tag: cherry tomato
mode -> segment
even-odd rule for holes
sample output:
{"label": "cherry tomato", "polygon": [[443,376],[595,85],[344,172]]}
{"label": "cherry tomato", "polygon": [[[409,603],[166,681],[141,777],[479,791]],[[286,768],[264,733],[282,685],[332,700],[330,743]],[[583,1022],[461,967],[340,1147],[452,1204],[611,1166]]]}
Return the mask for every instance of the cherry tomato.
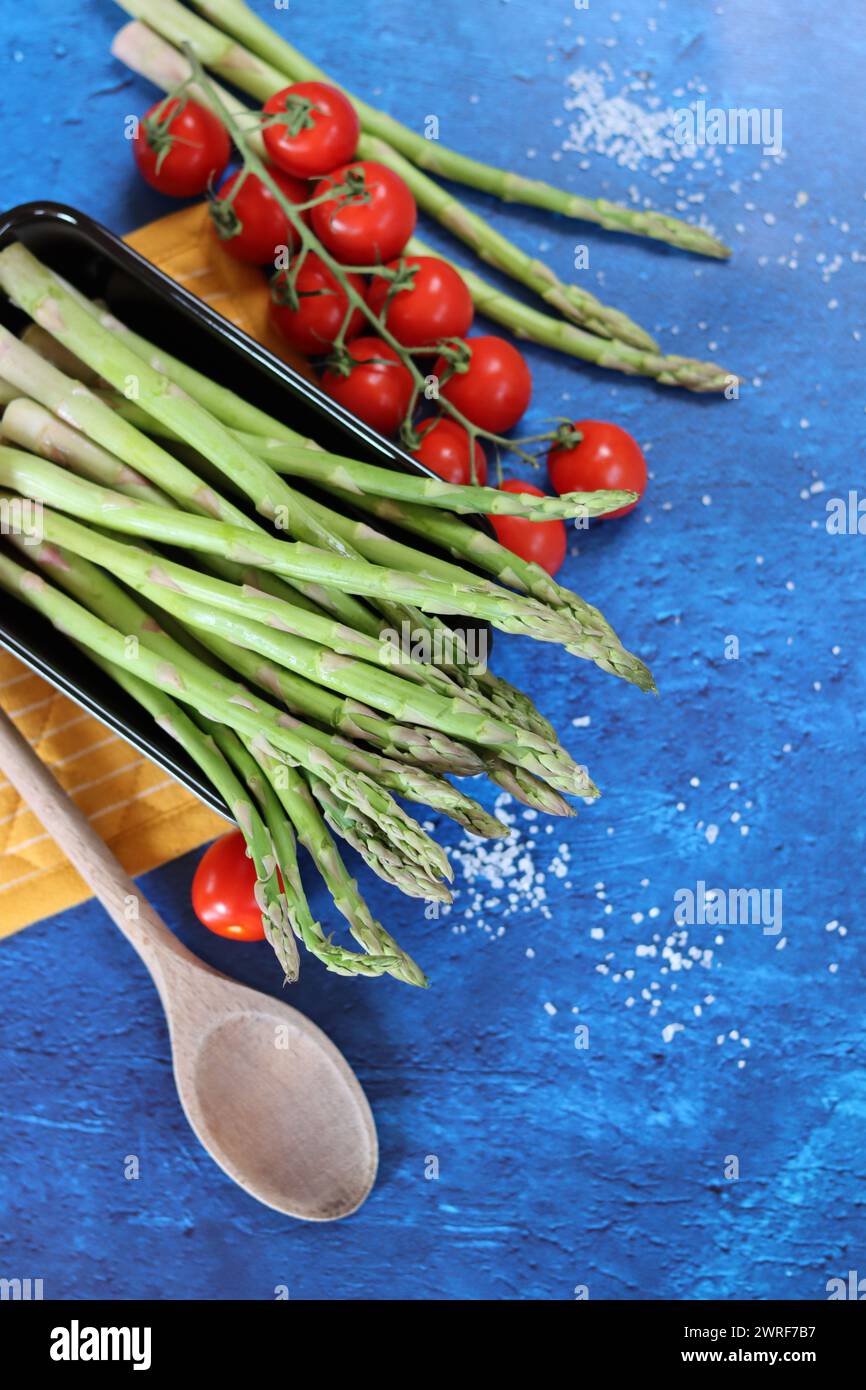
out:
{"label": "cherry tomato", "polygon": [[413,452],[413,457],[420,461],[441,478],[451,483],[485,485],[487,481],[487,461],[483,450],[477,439],[474,444],[475,480],[471,477],[469,442],[469,435],[463,426],[448,417],[440,417],[421,422],[417,430],[421,440],[419,448]]}
{"label": "cherry tomato", "polygon": [[[524,560],[537,563],[552,576],[556,574],[565,559],[567,548],[567,537],[564,522],[558,519],[536,522],[520,517],[490,515],[489,519],[500,543]],[[543,491],[534,485],[517,479],[503,480],[501,486],[502,490],[515,493],[526,493],[536,496],[544,496]]]}
{"label": "cherry tomato", "polygon": [[255,898],[256,872],[252,860],[247,856],[245,839],[238,829],[219,838],[207,849],[196,870],[192,886],[192,904],[198,920],[210,930],[218,935],[244,941],[262,940],[265,935],[261,914]]}
{"label": "cherry tomato", "polygon": [[[644,456],[638,444],[630,434],[616,424],[592,420],[581,420],[574,423],[574,429],[582,433],[582,441],[571,448],[553,447],[548,456],[548,471],[553,486],[558,493],[604,489],[632,490],[642,497],[647,483],[647,469]],[[621,516],[635,509],[637,502],[606,514],[606,518]]]}
{"label": "cherry tomato", "polygon": [[[518,349],[505,340],[492,334],[465,339],[471,351],[471,359],[467,372],[452,374],[441,388],[441,393],[472,423],[493,433],[501,433],[510,429],[516,424],[527,408],[531,397],[532,379],[527,363]],[[439,357],[434,370],[441,380],[448,366],[446,359]]]}
{"label": "cherry tomato", "polygon": [[[307,253],[293,283],[299,307],[282,301],[286,295],[289,273],[281,270],[271,283],[271,318],[280,335],[299,351],[310,356],[322,355],[334,343],[346,316],[348,297],[334,275],[315,253]],[[343,340],[348,341],[362,330],[365,320],[360,309],[354,308]],[[347,277],[358,293],[363,295],[365,286],[360,276],[351,274]]]}
{"label": "cherry tomato", "polygon": [[[215,201],[211,205],[211,213],[226,250],[237,260],[262,265],[273,261],[278,248],[287,246],[292,250],[298,250],[299,239],[287,216],[275,197],[256,175],[249,173],[229,208],[226,202],[240,176],[240,171],[230,176],[222,186]],[[296,204],[308,201],[308,189],[304,184],[274,167],[270,167],[268,172],[288,199]]]}
{"label": "cherry tomato", "polygon": [[[436,257],[410,256],[404,259],[404,265],[416,268],[411,283],[388,298],[393,283],[383,276],[374,276],[368,298],[368,305],[380,317],[387,301],[385,324],[395,338],[405,346],[418,347],[448,339],[463,337],[471,326],[474,315],[474,305],[467,286],[457,271],[446,262]],[[402,262],[394,259],[387,268],[396,271]]]}
{"label": "cherry tomato", "polygon": [[413,232],[417,215],[415,200],[403,179],[384,165],[369,161],[356,161],[334,170],[315,186],[314,197],[319,197],[354,178],[363,180],[363,190],[354,195],[337,195],[311,208],[311,225],[318,238],[337,260],[345,264],[363,266],[387,263],[400,254]]}
{"label": "cherry tomato", "polygon": [[322,377],[321,385],[330,396],[361,419],[385,435],[393,435],[400,426],[410,403],[413,385],[411,374],[390,345],[377,337],[359,337],[348,345],[348,353],[358,365],[353,367],[347,377],[329,368]]}
{"label": "cherry tomato", "polygon": [[263,123],[262,136],[270,159],[286,172],[300,178],[319,178],[352,159],[355,153],[360,132],[360,124],[354,106],[340,90],[326,83],[312,81],[293,84],[272,95],[264,105],[266,115],[281,114],[284,120]]}
{"label": "cherry tomato", "polygon": [[158,102],[150,108],[140,122],[133,143],[133,152],[139,171],[148,184],[162,193],[175,197],[189,197],[201,194],[223,174],[231,153],[229,137],[223,125],[210,110],[192,101],[173,99]]}

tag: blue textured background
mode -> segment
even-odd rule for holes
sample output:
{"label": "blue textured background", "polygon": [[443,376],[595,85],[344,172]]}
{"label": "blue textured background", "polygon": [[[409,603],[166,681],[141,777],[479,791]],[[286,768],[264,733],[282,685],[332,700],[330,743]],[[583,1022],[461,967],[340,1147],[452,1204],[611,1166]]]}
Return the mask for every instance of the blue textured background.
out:
{"label": "blue textured background", "polygon": [[[537,694],[604,788],[604,801],[550,834],[519,820],[540,872],[568,845],[568,875],[547,874],[547,910],[463,919],[469,892],[440,923],[363,875],[373,905],[431,973],[431,991],[340,981],[310,965],[291,999],[331,1034],[357,1069],[375,1110],[383,1152],[378,1188],[358,1216],[332,1228],[308,1228],[258,1208],[211,1165],[188,1132],[173,1090],[164,1024],[155,992],[133,954],[92,905],[23,932],[2,946],[2,1274],[45,1278],[46,1296],[268,1298],[281,1282],[297,1297],[570,1298],[579,1283],[594,1297],[823,1297],[827,1278],[866,1265],[863,1219],[866,1136],[862,958],[864,661],[861,652],[865,537],[829,538],[824,527],[825,498],[863,485],[864,24],[858,0],[822,7],[805,0],[593,4],[583,12],[560,0],[293,3],[276,17],[325,66],[414,126],[438,113],[442,139],[478,156],[585,189],[705,215],[736,247],[725,266],[472,198],[503,229],[568,273],[576,241],[591,245],[590,283],[652,327],[669,347],[720,359],[747,379],[739,402],[702,401],[530,351],[537,386],[530,425],[564,411],[618,419],[651,448],[652,483],[644,505],[628,522],[594,530],[562,576],[602,608],[655,670],[663,695],[652,701],[551,649],[498,639],[496,667]],[[153,99],[106,52],[121,13],[106,0],[17,5],[4,5],[1,166],[4,200],[68,199],[122,232],[166,209],[134,176],[120,123]],[[580,67],[602,74],[608,99],[640,73],[636,103],[781,106],[786,157],[769,161],[748,145],[658,178],[657,158],[632,171],[602,154],[553,156],[567,133],[566,77]],[[659,954],[672,929],[673,892],[702,878],[716,885],[783,889],[783,942],[753,927],[691,928],[686,946],[714,952],[677,971]],[[261,988],[276,989],[267,949],[223,945],[197,928],[187,903],[193,856],[149,876],[144,887],[171,924],[207,959]],[[125,1182],[121,1163],[139,1154],[141,1181]],[[740,1181],[723,1178],[725,1155],[740,1157]],[[423,1179],[428,1154],[440,1158],[440,1181]],[[576,1024],[589,1025],[590,1050],[575,1048]],[[739,638],[739,660],[724,660],[725,637]]]}

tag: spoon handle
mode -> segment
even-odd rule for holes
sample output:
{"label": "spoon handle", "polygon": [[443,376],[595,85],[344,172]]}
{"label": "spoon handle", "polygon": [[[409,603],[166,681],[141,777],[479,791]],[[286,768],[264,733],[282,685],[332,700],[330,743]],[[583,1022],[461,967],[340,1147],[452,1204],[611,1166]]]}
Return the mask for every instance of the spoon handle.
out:
{"label": "spoon handle", "polygon": [[196,960],[178,940],[144,897],[82,812],[61,787],[8,717],[0,709],[0,768],[91,889],[115,923],[127,938],[153,973],[154,957],[166,951],[191,962]]}

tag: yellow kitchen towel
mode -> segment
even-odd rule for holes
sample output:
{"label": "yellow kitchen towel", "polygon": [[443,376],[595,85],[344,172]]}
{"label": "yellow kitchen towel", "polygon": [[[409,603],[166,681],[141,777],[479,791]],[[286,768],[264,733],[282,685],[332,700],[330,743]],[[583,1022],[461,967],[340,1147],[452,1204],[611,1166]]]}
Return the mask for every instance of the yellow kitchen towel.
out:
{"label": "yellow kitchen towel", "polygon": [[[129,873],[138,875],[222,834],[227,824],[161,769],[0,648],[0,704],[86,814]],[[297,360],[273,340],[268,320],[269,291],[260,270],[232,261],[209,229],[206,208],[197,206],[172,214],[126,238],[133,247],[238,325],[297,366]],[[89,890],[4,777],[0,767],[0,938],[90,897]]]}

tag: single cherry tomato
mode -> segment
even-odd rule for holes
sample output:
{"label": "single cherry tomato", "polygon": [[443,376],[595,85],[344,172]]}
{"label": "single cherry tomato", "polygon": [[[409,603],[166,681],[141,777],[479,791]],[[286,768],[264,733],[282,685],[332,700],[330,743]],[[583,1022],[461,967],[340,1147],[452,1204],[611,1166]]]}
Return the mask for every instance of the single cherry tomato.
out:
{"label": "single cherry tomato", "polygon": [[[515,425],[528,407],[532,390],[532,378],[524,357],[510,342],[493,335],[482,335],[464,340],[472,352],[468,370],[450,375],[441,388],[441,393],[472,423],[493,433],[503,433]],[[439,357],[434,369],[435,375],[442,379],[449,364],[445,358]]]}
{"label": "single cherry tomato", "polygon": [[441,478],[452,484],[466,484],[487,485],[487,461],[483,450],[478,441],[474,441],[475,479],[471,477],[469,435],[464,427],[448,417],[437,417],[422,422],[417,428],[421,443],[412,455]]}
{"label": "single cherry tomato", "polygon": [[192,905],[198,920],[210,930],[218,935],[244,941],[262,940],[265,934],[261,913],[255,898],[256,874],[255,866],[247,854],[244,837],[238,829],[221,837],[209,846],[199,863],[192,883]]}
{"label": "single cherry tomato", "polygon": [[[334,275],[315,253],[308,253],[301,263],[293,284],[297,307],[288,299],[290,272],[280,271],[271,283],[271,319],[281,336],[298,351],[310,356],[322,355],[332,346],[344,322],[348,306],[348,296]],[[361,332],[365,321],[360,308],[352,311],[343,341],[349,341]],[[363,296],[364,284],[360,276],[351,273],[347,278],[358,293]]]}
{"label": "single cherry tomato", "polygon": [[[231,204],[228,200],[241,174],[239,170],[223,184],[210,208],[216,229],[226,250],[237,260],[262,265],[273,263],[278,249],[288,246],[291,251],[298,250],[299,239],[286,214],[274,195],[255,174],[248,174]],[[294,203],[308,202],[308,189],[303,183],[274,167],[267,170],[287,199]]]}
{"label": "single cherry tomato", "polygon": [[[578,444],[565,448],[554,446],[548,454],[548,471],[553,486],[557,493],[603,489],[630,490],[643,495],[647,482],[647,467],[643,453],[634,438],[618,425],[602,421],[582,420],[575,422],[573,428],[584,436]],[[636,503],[604,514],[608,518],[625,515],[636,507]]]}
{"label": "single cherry tomato", "polygon": [[[369,307],[380,317],[385,310],[385,324],[394,337],[405,346],[418,347],[464,336],[473,322],[474,306],[467,286],[457,270],[439,258],[428,256],[408,256],[401,263],[407,267],[415,267],[414,275],[406,287],[392,291],[393,282],[383,276],[374,276],[368,296]],[[397,271],[401,264],[400,259],[389,262],[388,269]]]}
{"label": "single cherry tomato", "polygon": [[412,376],[394,348],[377,337],[359,337],[348,345],[347,352],[356,364],[346,376],[329,367],[321,379],[322,388],[335,400],[384,435],[394,435],[404,418],[411,399],[413,386]]}
{"label": "single cherry tomato", "polygon": [[139,122],[133,142],[133,152],[139,171],[148,184],[162,193],[175,197],[190,197],[200,195],[223,174],[231,154],[230,140],[224,126],[210,110],[192,101],[174,98],[157,102]]}
{"label": "single cherry tomato", "polygon": [[300,178],[318,178],[354,158],[360,131],[360,124],[354,106],[340,90],[326,83],[311,81],[293,84],[273,94],[264,105],[265,116],[280,116],[279,120],[264,121],[262,129],[263,140],[270,159],[286,172]]}
{"label": "single cherry tomato", "polygon": [[[490,515],[489,519],[500,543],[524,560],[538,564],[552,576],[560,569],[566,556],[567,546],[566,529],[563,520],[534,521],[520,517]],[[544,496],[543,491],[534,485],[517,479],[503,480],[501,486],[502,490],[514,493],[526,493],[536,496]]]}
{"label": "single cherry tomato", "polygon": [[399,256],[413,232],[417,215],[415,200],[403,179],[384,165],[369,161],[357,161],[335,169],[317,184],[313,196],[319,198],[347,182],[357,186],[357,192],[337,194],[311,208],[311,226],[322,244],[341,263],[358,266],[384,264]]}

